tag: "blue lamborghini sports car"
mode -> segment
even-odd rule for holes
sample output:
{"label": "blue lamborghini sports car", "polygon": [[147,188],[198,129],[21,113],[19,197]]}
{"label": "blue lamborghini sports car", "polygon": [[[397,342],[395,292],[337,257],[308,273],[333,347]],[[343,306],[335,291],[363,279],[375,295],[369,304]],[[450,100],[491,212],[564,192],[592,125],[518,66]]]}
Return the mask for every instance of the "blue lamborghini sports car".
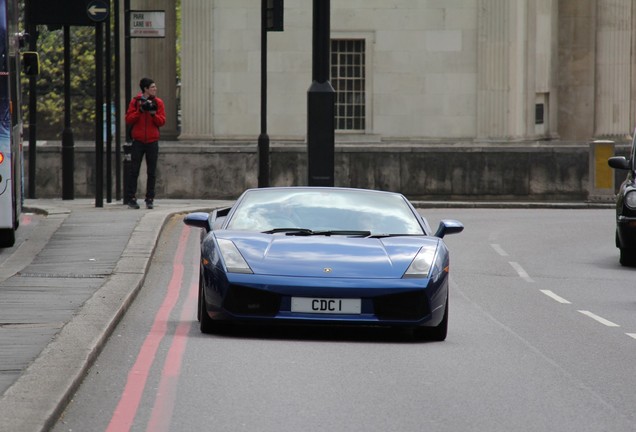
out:
{"label": "blue lamborghini sports car", "polygon": [[442,239],[446,234],[459,233],[465,228],[456,220],[442,220],[435,232],[402,194],[359,189],[321,187],[277,187],[246,190],[232,207],[214,210],[210,213],[196,212],[185,215],[184,221],[187,225],[202,228],[198,318],[202,332],[211,333],[230,321],[247,323],[270,322],[305,324],[327,324],[383,326],[412,328],[416,337],[442,341],[446,338],[448,319],[449,252]]}

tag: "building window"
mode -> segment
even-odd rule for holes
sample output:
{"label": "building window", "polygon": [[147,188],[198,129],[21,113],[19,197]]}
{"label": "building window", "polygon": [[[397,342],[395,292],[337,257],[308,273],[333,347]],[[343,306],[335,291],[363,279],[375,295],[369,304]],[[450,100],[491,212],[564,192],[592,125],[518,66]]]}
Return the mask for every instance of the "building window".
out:
{"label": "building window", "polygon": [[535,134],[540,137],[546,137],[549,133],[549,93],[537,93],[535,96],[535,110],[534,121],[535,125],[534,130]]}
{"label": "building window", "polygon": [[331,83],[335,91],[335,129],[347,131],[364,131],[366,127],[366,112],[365,79],[366,72],[365,63],[365,39],[332,39],[331,44]]}
{"label": "building window", "polygon": [[535,124],[538,125],[543,125],[544,123],[544,104],[542,103],[537,103],[539,104],[535,104]]}

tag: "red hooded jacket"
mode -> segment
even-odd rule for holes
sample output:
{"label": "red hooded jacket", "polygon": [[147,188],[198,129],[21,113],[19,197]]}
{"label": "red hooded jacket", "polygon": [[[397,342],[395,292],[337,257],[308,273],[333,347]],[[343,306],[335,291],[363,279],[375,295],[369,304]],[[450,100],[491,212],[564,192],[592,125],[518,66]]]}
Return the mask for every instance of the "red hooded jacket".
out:
{"label": "red hooded jacket", "polygon": [[153,115],[149,112],[140,110],[142,93],[139,93],[136,97],[131,100],[127,111],[125,117],[126,124],[132,125],[131,134],[132,139],[144,143],[150,143],[158,141],[160,136],[159,130],[166,122],[164,101],[157,97],[151,98],[157,103],[157,112]]}

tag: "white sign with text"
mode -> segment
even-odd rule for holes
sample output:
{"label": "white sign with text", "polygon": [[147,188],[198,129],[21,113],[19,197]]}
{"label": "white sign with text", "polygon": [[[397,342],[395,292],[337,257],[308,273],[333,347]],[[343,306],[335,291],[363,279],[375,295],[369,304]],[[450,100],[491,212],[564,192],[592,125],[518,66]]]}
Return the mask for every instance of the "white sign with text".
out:
{"label": "white sign with text", "polygon": [[165,11],[130,11],[130,37],[165,37]]}

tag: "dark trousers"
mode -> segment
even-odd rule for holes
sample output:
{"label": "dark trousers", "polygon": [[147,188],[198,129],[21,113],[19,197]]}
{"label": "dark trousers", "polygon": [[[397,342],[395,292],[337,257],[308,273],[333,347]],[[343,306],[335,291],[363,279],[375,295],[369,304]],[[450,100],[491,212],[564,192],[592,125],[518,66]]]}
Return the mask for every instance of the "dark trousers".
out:
{"label": "dark trousers", "polygon": [[129,201],[136,200],[137,185],[142,161],[145,154],[147,173],[147,182],[145,200],[152,201],[155,196],[156,170],[158,158],[158,142],[149,143],[148,144],[133,140],[131,150],[131,156],[130,175],[126,193]]}

